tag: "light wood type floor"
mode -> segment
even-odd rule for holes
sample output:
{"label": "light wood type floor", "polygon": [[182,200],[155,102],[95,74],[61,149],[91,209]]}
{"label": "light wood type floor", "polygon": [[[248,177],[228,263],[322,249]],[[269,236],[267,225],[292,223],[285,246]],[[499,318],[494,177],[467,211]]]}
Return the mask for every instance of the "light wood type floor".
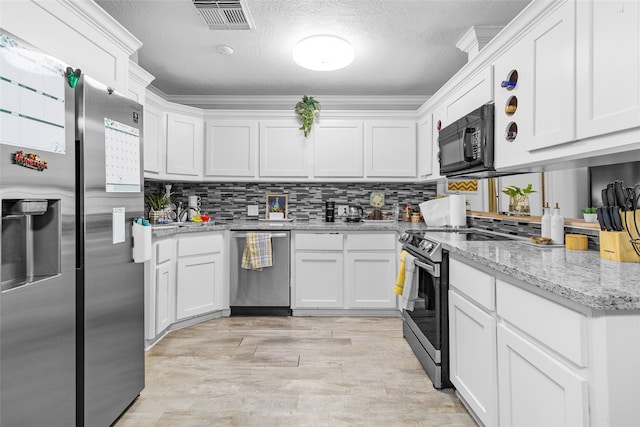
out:
{"label": "light wood type floor", "polygon": [[189,427],[214,426],[476,426],[474,422],[451,390],[445,392],[436,390],[403,337],[400,318],[308,317],[232,317],[217,319],[171,333],[146,354],[146,386],[140,396],[117,423],[115,427],[172,426]]}

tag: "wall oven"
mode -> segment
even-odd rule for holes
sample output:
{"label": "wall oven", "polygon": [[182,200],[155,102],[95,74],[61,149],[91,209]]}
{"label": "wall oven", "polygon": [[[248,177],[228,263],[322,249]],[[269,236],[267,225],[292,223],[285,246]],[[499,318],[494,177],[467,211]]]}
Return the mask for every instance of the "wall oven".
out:
{"label": "wall oven", "polygon": [[440,130],[438,138],[440,167],[440,173],[448,177],[461,176],[490,176],[495,172],[494,165],[494,104],[486,104]]}
{"label": "wall oven", "polygon": [[414,261],[416,274],[414,278],[418,287],[418,296],[413,311],[403,310],[403,334],[423,367],[431,379],[435,388],[439,389],[452,387],[449,378],[448,304],[448,252],[442,248],[438,242],[426,239],[419,232],[409,231],[400,235],[400,240],[403,244],[403,249],[415,257]]}

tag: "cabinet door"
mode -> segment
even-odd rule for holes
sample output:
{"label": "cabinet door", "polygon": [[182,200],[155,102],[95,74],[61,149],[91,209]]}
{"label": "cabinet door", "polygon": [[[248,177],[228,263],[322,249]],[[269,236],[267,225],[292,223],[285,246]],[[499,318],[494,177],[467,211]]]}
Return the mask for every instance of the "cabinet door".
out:
{"label": "cabinet door", "polygon": [[575,114],[574,102],[575,96],[575,1],[565,1],[561,6],[546,17],[525,37],[525,48],[530,62],[528,67],[531,71],[531,80],[527,82],[520,79],[519,83],[530,86],[531,94],[530,100],[532,103],[530,112],[531,134],[527,134],[526,145],[529,151],[568,142],[574,140]]}
{"label": "cabinet door", "polygon": [[499,325],[497,335],[500,426],[589,426],[588,409],[588,384],[586,380],[532,343],[503,325]]}
{"label": "cabinet door", "polygon": [[207,121],[206,126],[206,145],[205,150],[206,154],[205,171],[205,176],[232,176],[255,177],[255,164],[258,136],[258,121]]}
{"label": "cabinet door", "polygon": [[177,289],[176,316],[179,320],[213,311],[223,307],[222,283],[223,279],[223,254],[209,254],[178,259],[177,274]]}
{"label": "cabinet door", "polygon": [[[495,80],[494,162],[496,169],[527,163],[529,155],[526,135],[531,133],[531,121],[533,104],[531,88],[532,72],[530,68],[524,40],[520,40],[500,56],[494,64]],[[502,87],[502,81],[516,85]]]}
{"label": "cabinet door", "polygon": [[165,114],[160,110],[147,104],[144,108],[143,127],[144,129],[143,142],[144,166],[145,176],[152,177],[162,173],[164,170],[164,155],[166,140],[165,129]]}
{"label": "cabinet door", "polygon": [[449,332],[450,354],[450,378],[455,387],[485,426],[498,426],[498,393],[497,372],[496,323],[495,317],[482,310],[454,291],[449,290]]}
{"label": "cabinet door", "polygon": [[433,167],[433,155],[434,151],[433,142],[432,115],[431,112],[418,121],[417,140],[418,177],[423,178],[432,175]]}
{"label": "cabinet door", "polygon": [[173,267],[171,262],[167,262],[156,267],[156,284],[155,329],[156,335],[165,330],[173,321],[173,307],[174,307],[172,295]]}
{"label": "cabinet door", "polygon": [[396,308],[396,296],[391,285],[395,280],[395,252],[352,252],[347,254],[347,283],[348,307],[359,308]]}
{"label": "cabinet door", "polygon": [[385,121],[383,122],[366,122],[365,127],[366,173],[368,177],[416,177],[416,127],[415,122],[397,121]]}
{"label": "cabinet door", "polygon": [[363,134],[362,121],[335,120],[333,121],[323,121],[314,127],[314,176],[319,177],[363,177]]}
{"label": "cabinet door", "polygon": [[605,1],[583,0],[577,2],[577,138],[579,139],[640,126],[640,4],[637,0],[623,1]]}
{"label": "cabinet door", "polygon": [[199,118],[175,113],[167,113],[167,155],[166,162],[167,168],[167,173],[176,175],[198,177],[202,175],[203,161],[202,162],[203,150],[203,120]]}
{"label": "cabinet door", "polygon": [[260,123],[259,144],[260,170],[258,175],[266,177],[308,177],[308,147],[313,137],[313,132],[305,139],[298,122],[292,121],[265,121]]}
{"label": "cabinet door", "polygon": [[343,252],[321,252],[317,253],[297,252],[295,256],[295,280],[294,287],[296,308],[343,308],[344,304],[343,269]]}
{"label": "cabinet door", "polygon": [[493,66],[487,66],[479,72],[472,76],[470,76],[449,95],[444,102],[448,122],[451,123],[463,117],[472,111],[493,100]]}

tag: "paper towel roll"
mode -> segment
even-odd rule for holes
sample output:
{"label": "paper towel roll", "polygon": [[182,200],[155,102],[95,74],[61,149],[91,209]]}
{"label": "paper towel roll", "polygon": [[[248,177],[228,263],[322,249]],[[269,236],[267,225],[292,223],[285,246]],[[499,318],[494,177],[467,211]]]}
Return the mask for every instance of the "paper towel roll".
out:
{"label": "paper towel roll", "polygon": [[449,195],[450,203],[450,225],[454,227],[462,227],[466,226],[466,203],[464,195]]}

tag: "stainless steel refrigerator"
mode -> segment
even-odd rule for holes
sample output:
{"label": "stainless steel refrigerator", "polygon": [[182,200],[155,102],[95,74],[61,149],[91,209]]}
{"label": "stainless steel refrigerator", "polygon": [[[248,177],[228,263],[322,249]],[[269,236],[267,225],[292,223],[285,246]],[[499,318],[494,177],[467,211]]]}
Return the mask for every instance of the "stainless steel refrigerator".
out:
{"label": "stainless steel refrigerator", "polygon": [[81,77],[74,90],[62,66],[0,30],[1,65],[0,108],[1,291],[0,296],[0,426],[106,426],[112,424],[144,388],[143,266],[132,262],[131,220],[143,215],[142,128],[142,106],[89,78]]}

